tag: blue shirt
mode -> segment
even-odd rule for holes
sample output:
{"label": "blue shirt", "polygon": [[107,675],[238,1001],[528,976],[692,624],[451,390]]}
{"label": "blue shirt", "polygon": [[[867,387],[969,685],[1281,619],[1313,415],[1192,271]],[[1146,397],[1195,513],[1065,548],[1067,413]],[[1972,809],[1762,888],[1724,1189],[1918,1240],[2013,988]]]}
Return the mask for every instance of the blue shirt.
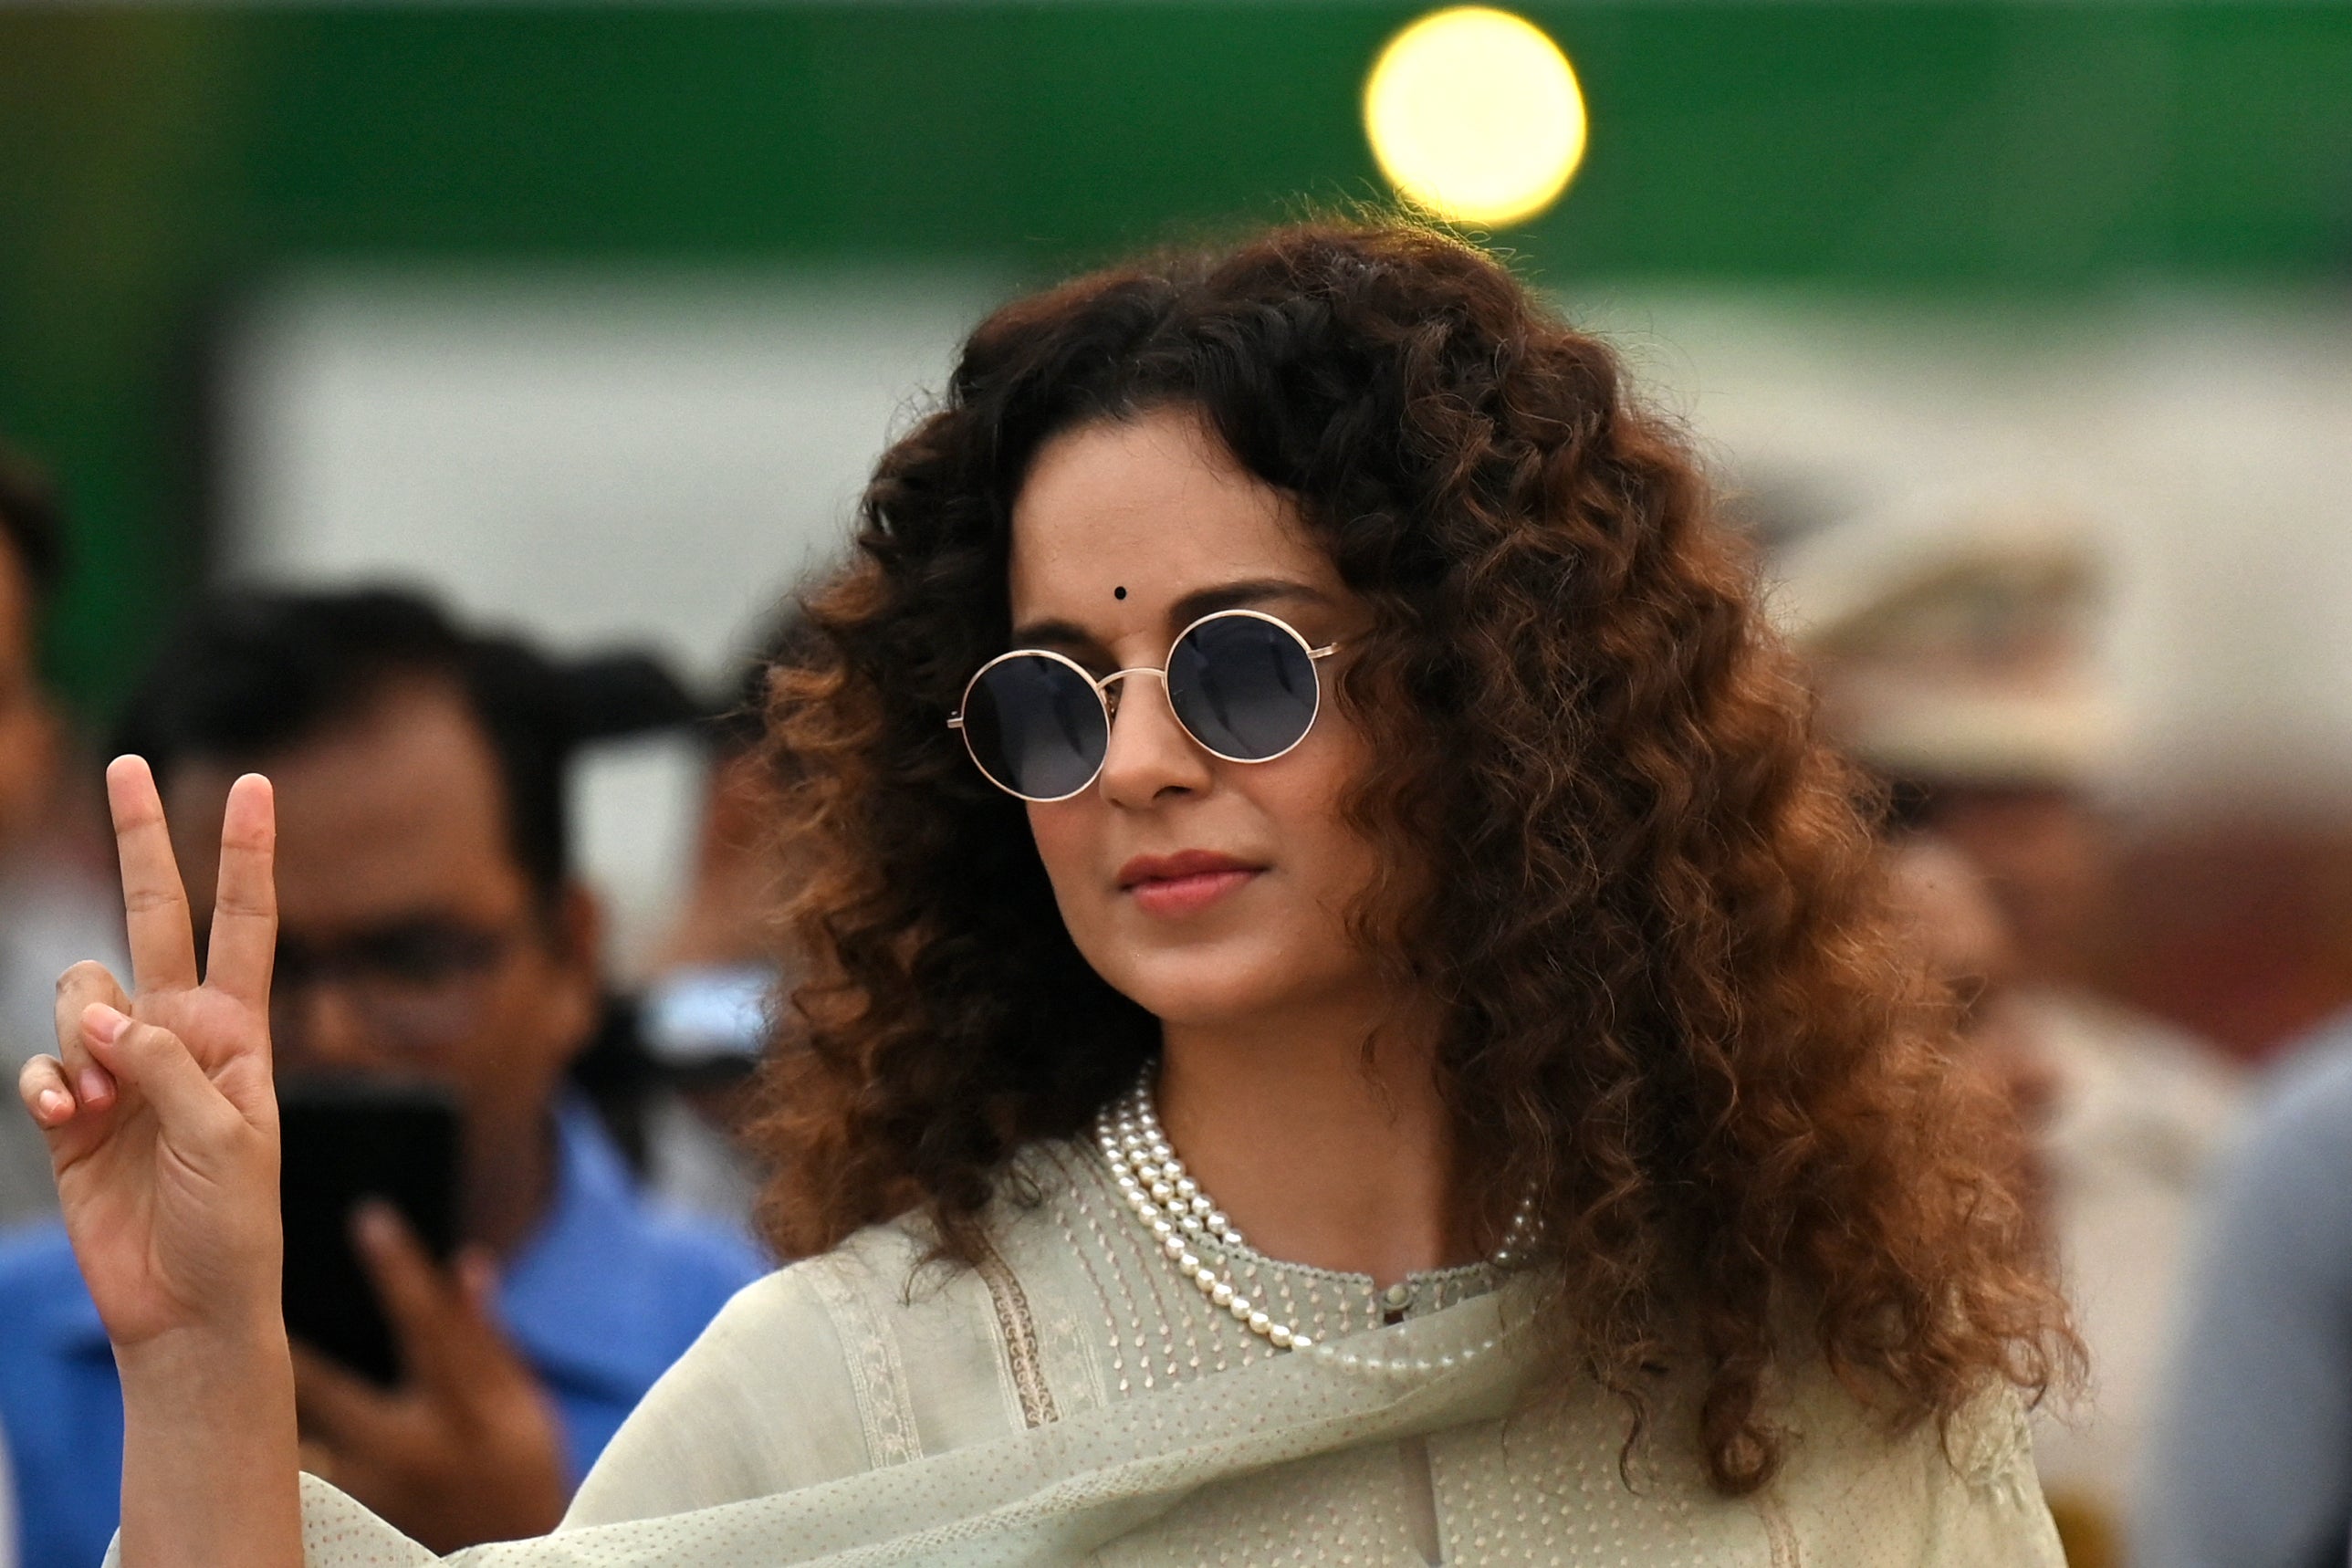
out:
{"label": "blue shirt", "polygon": [[[551,1394],[563,1419],[575,1483],[652,1383],[677,1358],[735,1291],[768,1269],[745,1238],[710,1224],[665,1213],[649,1206],[591,1110],[575,1102],[558,1112],[558,1159],[553,1202],[544,1220],[503,1273],[499,1302],[508,1333]],[[50,1223],[22,1231],[0,1247],[0,1427],[7,1431],[16,1484],[22,1568],[97,1568],[118,1525],[123,1420],[120,1388],[109,1342],[60,1226]]]}
{"label": "blue shirt", "polygon": [[2352,1016],[2336,1021],[2277,1068],[2213,1195],[2197,1269],[2190,1277],[2177,1363],[2152,1438],[2131,1530],[2133,1563],[2159,1568],[2342,1568],[2352,1531]]}

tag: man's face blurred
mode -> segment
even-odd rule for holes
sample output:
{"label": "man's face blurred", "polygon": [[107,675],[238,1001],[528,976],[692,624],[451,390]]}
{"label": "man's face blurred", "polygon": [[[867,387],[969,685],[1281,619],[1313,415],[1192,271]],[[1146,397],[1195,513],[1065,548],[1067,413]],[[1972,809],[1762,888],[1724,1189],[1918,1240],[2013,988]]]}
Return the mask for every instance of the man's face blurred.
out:
{"label": "man's face blurred", "polygon": [[14,549],[0,539],[0,853],[15,848],[38,819],[47,802],[56,763],[57,740],[54,715],[38,684],[36,604],[30,582]]}
{"label": "man's face blurred", "polygon": [[2077,793],[2057,787],[1978,787],[1941,790],[1936,799],[1935,830],[1979,867],[2012,936],[2019,980],[2024,984],[2081,981],[2091,958],[2110,875],[2105,834],[2096,816]]}
{"label": "man's face blurred", "polygon": [[2018,1142],[2005,1152],[2014,1192],[2034,1210],[2047,1202],[2048,1176],[2038,1150],[2059,1089],[2042,1043],[2013,988],[2017,974],[2015,943],[1978,866],[1956,847],[1934,834],[1921,834],[1897,846],[1890,860],[1890,878],[1895,908],[1908,924],[1934,978],[1949,989],[1956,1005],[1961,1070],[1979,1078],[2014,1114]]}
{"label": "man's face blurred", "polygon": [[[528,1126],[593,1028],[597,994],[593,908],[579,894],[547,912],[511,849],[501,777],[487,739],[458,696],[435,683],[394,687],[354,721],[262,761],[276,787],[280,944],[271,1017],[280,1069],[351,1072],[439,1084],[454,1091],[478,1131]],[[174,769],[167,781],[165,805],[200,931],[209,921],[219,822],[236,767],[194,760]]]}

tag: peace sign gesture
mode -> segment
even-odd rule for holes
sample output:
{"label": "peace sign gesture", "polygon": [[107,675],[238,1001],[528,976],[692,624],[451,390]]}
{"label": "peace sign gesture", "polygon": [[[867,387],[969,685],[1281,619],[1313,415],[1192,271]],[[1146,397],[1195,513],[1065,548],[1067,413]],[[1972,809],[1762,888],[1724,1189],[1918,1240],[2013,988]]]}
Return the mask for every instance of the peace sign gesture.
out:
{"label": "peace sign gesture", "polygon": [[183,1329],[227,1330],[245,1338],[282,1331],[279,1300],[282,1247],[278,1202],[278,1132],[270,1069],[268,995],[276,938],[273,796],[267,779],[248,774],[231,789],[223,826],[217,900],[206,967],[200,980],[188,906],[153,778],[143,760],[125,756],[108,768],[107,785],[120,855],[132,972],[131,992],[99,963],[79,963],[59,980],[57,1008],[59,1057],[35,1058],[20,1076],[20,1095],[47,1138],[68,1229],[83,1273],[119,1354]]}

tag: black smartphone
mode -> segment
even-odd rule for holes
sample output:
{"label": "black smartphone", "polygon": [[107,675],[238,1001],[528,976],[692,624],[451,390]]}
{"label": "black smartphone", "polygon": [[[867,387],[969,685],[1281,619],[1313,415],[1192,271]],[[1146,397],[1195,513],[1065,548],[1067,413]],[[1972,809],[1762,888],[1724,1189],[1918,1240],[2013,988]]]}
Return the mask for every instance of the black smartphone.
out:
{"label": "black smartphone", "polygon": [[395,1340],[350,1234],[352,1214],[364,1200],[381,1199],[398,1212],[432,1258],[446,1262],[456,1247],[459,1120],[453,1100],[430,1088],[343,1079],[308,1079],[281,1081],[278,1096],[282,1143],[281,1215],[285,1237],[284,1310],[289,1334],[383,1386],[399,1382],[403,1373]]}

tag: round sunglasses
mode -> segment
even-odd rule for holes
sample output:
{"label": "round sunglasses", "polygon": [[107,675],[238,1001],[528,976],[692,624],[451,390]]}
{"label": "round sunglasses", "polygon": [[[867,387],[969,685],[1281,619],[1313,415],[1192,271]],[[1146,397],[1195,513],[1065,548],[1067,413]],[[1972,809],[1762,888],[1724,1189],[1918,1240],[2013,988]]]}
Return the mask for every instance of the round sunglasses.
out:
{"label": "round sunglasses", "polygon": [[1178,723],[1197,744],[1222,760],[1249,763],[1275,761],[1305,740],[1320,710],[1317,663],[1335,651],[1337,643],[1316,647],[1286,622],[1260,611],[1234,609],[1213,613],[1187,626],[1174,639],[1163,666],[1126,668],[1097,679],[1071,658],[1045,649],[1017,649],[992,658],[973,675],[948,727],[959,731],[976,766],[997,787],[1027,802],[1048,803],[1069,799],[1092,785],[1105,765],[1119,683],[1139,674],[1160,678]]}

